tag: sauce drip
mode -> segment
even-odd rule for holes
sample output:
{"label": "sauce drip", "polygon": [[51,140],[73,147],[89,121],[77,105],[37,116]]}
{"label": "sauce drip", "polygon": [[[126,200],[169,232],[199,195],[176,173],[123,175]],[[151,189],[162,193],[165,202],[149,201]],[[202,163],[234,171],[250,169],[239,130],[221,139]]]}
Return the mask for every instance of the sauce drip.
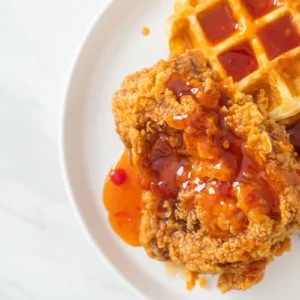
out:
{"label": "sauce drip", "polygon": [[248,75],[252,73],[258,69],[258,65],[255,54],[249,42],[244,42],[246,43],[241,44],[222,54],[218,57],[221,63],[226,71],[228,75],[233,77],[234,81],[239,81]]}
{"label": "sauce drip", "polygon": [[275,0],[242,0],[242,1],[246,7],[250,15],[254,18],[259,18],[274,10],[276,7],[280,6],[280,5],[279,1]]}
{"label": "sauce drip", "polygon": [[300,45],[300,36],[295,27],[290,16],[285,16],[267,25],[263,29],[258,30],[257,34],[266,52],[269,59],[271,60],[286,52],[295,48]]}
{"label": "sauce drip", "polygon": [[213,8],[204,13],[199,14],[197,17],[202,27],[205,34],[209,40],[213,43],[217,43],[223,40],[231,35],[235,31],[239,28],[239,24],[235,20],[232,14],[230,7],[226,3],[217,5]]}
{"label": "sauce drip", "polygon": [[[235,135],[226,122],[227,114],[225,110],[221,108],[221,99],[216,95],[214,101],[208,101],[205,106],[189,115],[172,117],[154,133],[147,133],[145,137],[145,150],[140,160],[139,170],[140,180],[137,175],[136,171],[130,163],[128,152],[124,152],[120,159],[107,177],[104,190],[104,202],[109,214],[109,219],[113,228],[120,237],[130,245],[139,246],[139,230],[142,213],[142,194],[143,190],[151,191],[156,200],[153,209],[159,218],[167,220],[177,207],[179,199],[179,192],[183,191],[192,196],[185,199],[180,198],[180,206],[183,211],[195,210],[195,206],[199,207],[200,217],[193,226],[196,231],[204,224],[211,236],[225,238],[235,236],[245,231],[250,221],[259,224],[264,220],[266,216],[274,219],[280,218],[279,195],[284,186],[279,179],[285,176],[279,169],[266,173],[266,166],[259,166],[256,162],[247,148],[245,140]],[[185,95],[195,95],[192,91],[195,87],[184,79],[177,76],[171,76],[166,85],[179,99]],[[297,139],[300,126],[298,123],[288,132]],[[182,225],[184,229],[186,221],[182,220]]]}
{"label": "sauce drip", "polygon": [[198,88],[193,88],[190,83],[181,76],[177,75],[172,75],[174,76],[171,76],[166,85],[167,89],[171,90],[178,100],[183,96],[189,95],[193,96],[197,94],[198,92]]}
{"label": "sauce drip", "polygon": [[[187,116],[174,116],[161,131],[147,137],[147,152],[143,160],[142,172],[143,176],[143,186],[154,193],[158,200],[158,209],[164,212],[164,205],[166,201],[175,207],[178,200],[178,194],[180,190],[190,190],[196,192],[197,198],[197,203],[195,197],[188,203],[181,200],[181,205],[187,209],[192,209],[197,205],[201,207],[201,223],[205,224],[211,236],[218,237],[228,237],[239,234],[247,228],[249,220],[259,224],[265,216],[276,219],[280,217],[279,198],[266,173],[265,169],[257,164],[246,147],[246,141],[236,136],[226,123],[226,114],[216,102],[210,101],[206,107]],[[166,86],[178,97],[191,93],[193,86],[183,78],[171,76]],[[191,163],[188,157],[192,155],[199,159]]]}
{"label": "sauce drip", "polygon": [[[264,216],[277,219],[280,215],[279,198],[273,187],[269,182],[264,168],[259,166],[248,152],[245,140],[238,137],[228,128],[226,121],[227,114],[218,106],[211,102],[211,108],[207,107],[190,115],[181,118],[177,116],[168,121],[168,126],[164,126],[161,131],[146,137],[147,151],[143,159],[141,170],[144,188],[151,191],[157,198],[157,210],[164,213],[166,202],[175,209],[178,198],[179,190],[190,190],[196,192],[197,198],[197,204],[194,196],[190,202],[181,201],[181,207],[187,209],[193,209],[195,205],[200,206],[202,215],[201,222],[206,225],[211,236],[218,237],[228,237],[239,234],[247,228],[249,220],[259,224]],[[193,87],[190,85],[186,86],[184,78],[172,77],[166,84],[179,97],[190,92]],[[198,159],[192,163],[189,159],[191,155]]]}
{"label": "sauce drip", "polygon": [[148,36],[150,33],[150,29],[148,27],[144,27],[142,30],[142,34],[145,36]]}
{"label": "sauce drip", "polygon": [[211,235],[217,237],[226,237],[242,232],[247,228],[249,219],[258,224],[261,220],[261,216],[268,216],[272,218],[277,218],[280,216],[279,203],[279,199],[273,188],[268,182],[268,179],[264,169],[257,164],[248,152],[245,140],[238,137],[228,128],[226,121],[226,113],[220,110],[214,109],[195,114],[188,122],[188,126],[194,128],[195,132],[191,135],[186,136],[185,139],[190,144],[190,148],[196,145],[201,147],[200,155],[203,160],[193,174],[194,182],[194,189],[200,193],[199,204],[203,211],[202,220],[210,230]]}
{"label": "sauce drip", "polygon": [[133,246],[140,246],[139,239],[139,228],[141,219],[142,201],[142,189],[134,167],[130,164],[128,151],[124,151],[119,160],[109,174],[106,180],[103,194],[105,207],[109,213],[109,220],[111,225],[114,230],[124,241]]}
{"label": "sauce drip", "polygon": [[290,137],[290,141],[293,145],[295,149],[295,150],[299,155],[300,153],[300,122],[297,122],[291,127],[287,129],[287,131]]}
{"label": "sauce drip", "polygon": [[[147,145],[147,152],[143,159],[142,174],[143,172],[143,187],[148,190],[151,190],[154,195],[159,199],[158,206],[163,206],[163,202],[168,199],[173,199],[175,201],[181,186],[187,179],[188,175],[187,173],[190,167],[186,156],[180,154],[175,151],[182,147],[182,138],[180,134],[174,133],[160,132],[150,136]],[[177,144],[173,149],[170,144],[170,140]]]}

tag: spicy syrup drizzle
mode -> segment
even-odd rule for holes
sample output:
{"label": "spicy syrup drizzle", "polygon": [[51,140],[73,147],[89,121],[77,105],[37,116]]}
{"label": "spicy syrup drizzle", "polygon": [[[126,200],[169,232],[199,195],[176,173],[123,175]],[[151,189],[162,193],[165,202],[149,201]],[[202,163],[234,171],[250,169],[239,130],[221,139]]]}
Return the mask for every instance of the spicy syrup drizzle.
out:
{"label": "spicy syrup drizzle", "polygon": [[[207,101],[206,106],[184,118],[169,121],[170,126],[177,129],[177,134],[181,135],[182,144],[175,149],[163,152],[163,160],[168,161],[172,157],[172,168],[176,181],[164,182],[168,187],[167,191],[176,191],[174,184],[179,182],[177,190],[187,188],[194,189],[197,193],[197,202],[193,204],[200,206],[203,212],[202,219],[212,236],[220,236],[224,237],[240,233],[246,229],[249,220],[259,223],[264,215],[276,219],[280,217],[279,198],[275,187],[270,183],[266,170],[257,164],[249,152],[244,139],[236,136],[226,123],[227,113],[221,109],[220,101]],[[199,98],[192,85],[182,77],[180,81],[176,75],[167,82],[167,88],[172,91],[180,102],[180,95],[191,95],[195,100]],[[183,149],[200,158],[199,163],[192,167],[189,163],[187,158],[180,156]],[[168,149],[168,139],[164,136],[164,149]],[[178,180],[178,175],[189,180],[182,185],[182,180]],[[219,215],[226,215],[221,221]],[[164,197],[171,197],[167,193]],[[177,161],[177,167],[173,165]],[[202,103],[204,98],[200,97]],[[169,171],[168,176],[171,176]]]}
{"label": "spicy syrup drizzle", "polygon": [[140,246],[139,239],[139,229],[141,217],[142,203],[142,188],[138,177],[134,168],[130,162],[128,152],[126,149],[107,177],[104,188],[103,194],[105,207],[109,213],[109,220],[112,227],[117,234],[128,244],[134,246]]}
{"label": "spicy syrup drizzle", "polygon": [[[179,190],[189,189],[197,196],[197,200],[193,199],[186,209],[193,209],[195,205],[200,207],[203,213],[201,219],[212,237],[229,237],[240,233],[247,229],[249,220],[256,223],[260,222],[262,216],[266,216],[276,219],[280,217],[278,188],[270,183],[265,169],[257,164],[248,152],[245,140],[238,137],[228,128],[226,121],[226,113],[222,110],[219,101],[207,101],[206,106],[188,116],[175,117],[155,133],[146,136],[146,148],[139,167],[141,176],[140,181],[135,170],[129,161],[128,153],[125,152],[107,179],[104,191],[104,197],[105,205],[110,214],[110,222],[115,231],[130,245],[138,246],[142,204],[142,190],[149,190],[157,199],[157,211],[163,213],[166,200],[175,209],[178,199]],[[204,97],[197,97],[198,90],[182,77],[175,75],[166,83],[166,88],[172,91],[179,102],[182,96],[192,96],[200,102],[204,101]],[[195,165],[189,160],[189,156],[199,157],[199,163]],[[114,178],[116,172],[121,177]]]}
{"label": "spicy syrup drizzle", "polygon": [[281,1],[273,0],[242,0],[243,3],[247,9],[250,15],[255,19],[259,18],[274,10],[276,7],[280,7],[282,5]]}
{"label": "spicy syrup drizzle", "polygon": [[197,18],[201,25],[207,37],[211,43],[215,44],[222,41],[229,36],[234,32],[239,29],[239,25],[234,18],[230,8],[227,3],[220,3],[211,9],[197,16]]}

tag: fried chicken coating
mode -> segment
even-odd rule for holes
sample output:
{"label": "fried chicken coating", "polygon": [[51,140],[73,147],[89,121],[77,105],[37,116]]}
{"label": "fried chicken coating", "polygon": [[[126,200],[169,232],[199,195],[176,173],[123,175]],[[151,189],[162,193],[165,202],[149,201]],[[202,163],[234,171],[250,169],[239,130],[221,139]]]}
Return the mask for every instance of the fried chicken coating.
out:
{"label": "fried chicken coating", "polygon": [[[222,80],[217,73],[210,69],[201,52],[196,50],[189,50],[184,54],[176,56],[168,61],[160,61],[152,68],[143,70],[125,78],[121,88],[114,96],[112,103],[117,131],[131,155],[132,162],[140,177],[144,189],[143,198],[144,205],[140,231],[140,242],[150,257],[163,261],[170,261],[185,266],[190,278],[192,274],[220,274],[218,287],[224,293],[232,289],[248,289],[260,281],[263,277],[266,266],[277,256],[290,249],[290,235],[299,228],[299,168],[294,151],[284,127],[267,118],[265,108],[268,100],[263,91],[255,99],[240,92],[230,78]],[[191,284],[187,282],[189,289]]]}

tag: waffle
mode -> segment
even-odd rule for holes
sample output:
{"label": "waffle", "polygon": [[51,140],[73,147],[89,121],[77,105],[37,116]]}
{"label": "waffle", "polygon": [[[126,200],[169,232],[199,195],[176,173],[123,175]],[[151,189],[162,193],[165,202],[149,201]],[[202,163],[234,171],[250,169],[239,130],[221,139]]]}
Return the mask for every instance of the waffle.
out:
{"label": "waffle", "polygon": [[201,49],[212,67],[223,77],[232,76],[233,80],[237,82],[240,89],[245,92],[254,94],[264,89],[270,98],[269,109],[270,116],[276,120],[283,120],[300,113],[300,0],[279,1],[273,0],[175,0],[175,14],[168,20],[167,31],[171,55],[185,52],[186,49],[194,48]]}

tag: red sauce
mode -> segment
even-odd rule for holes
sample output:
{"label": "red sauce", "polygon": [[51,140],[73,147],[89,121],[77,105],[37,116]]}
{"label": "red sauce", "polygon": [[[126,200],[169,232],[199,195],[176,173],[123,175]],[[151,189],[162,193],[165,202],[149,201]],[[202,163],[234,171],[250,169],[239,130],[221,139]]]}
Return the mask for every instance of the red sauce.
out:
{"label": "red sauce", "polygon": [[217,43],[223,40],[231,35],[235,31],[239,28],[238,24],[235,20],[233,16],[230,7],[225,3],[223,4],[218,4],[212,9],[204,13],[199,14],[197,17],[208,39],[213,43]]}
{"label": "red sauce", "polygon": [[242,1],[246,7],[250,15],[254,18],[259,18],[265,15],[273,10],[280,5],[279,1],[275,0],[242,0]]}
{"label": "red sauce", "polygon": [[200,276],[199,281],[199,286],[202,288],[206,288],[207,286],[207,281],[206,277],[202,276]]}
{"label": "red sauce", "polygon": [[[139,230],[141,218],[142,200],[142,189],[151,191],[157,200],[157,207],[152,208],[159,218],[169,219],[169,208],[175,210],[178,204],[180,190],[184,190],[192,195],[191,199],[181,199],[181,208],[188,211],[198,205],[201,216],[201,224],[205,225],[212,237],[220,237],[225,238],[237,235],[246,229],[250,221],[258,224],[267,216],[274,219],[280,218],[279,199],[278,194],[284,187],[282,179],[285,175],[278,168],[271,172],[266,172],[266,166],[259,166],[247,149],[245,140],[236,136],[226,123],[227,114],[216,101],[211,101],[204,107],[187,116],[175,116],[167,121],[159,130],[145,136],[145,148],[139,167],[140,181],[129,159],[129,154],[125,152],[107,178],[104,190],[104,201],[109,214],[110,223],[119,236],[130,245],[139,246]],[[194,88],[183,78],[172,76],[166,85],[180,98]]]}
{"label": "red sauce", "polygon": [[300,122],[298,122],[291,127],[287,129],[287,131],[290,137],[290,141],[293,145],[297,153],[300,154]]}
{"label": "red sauce", "polygon": [[[148,138],[147,151],[143,159],[142,173],[143,175],[143,187],[148,190],[152,190],[153,194],[163,201],[169,198],[176,198],[181,186],[187,179],[187,171],[190,167],[187,158],[183,155],[179,154],[176,150],[179,150],[182,146],[182,138],[180,134],[176,133],[172,136],[165,132],[156,133]],[[170,146],[169,142],[171,138],[178,141],[175,149]],[[178,171],[182,168],[182,172]]]}
{"label": "red sauce", "polygon": [[252,73],[258,69],[258,63],[254,51],[248,41],[244,43],[239,45],[222,54],[218,57],[221,63],[226,71],[228,75],[233,77],[234,81],[239,81],[245,77]]}
{"label": "red sauce", "polygon": [[[199,89],[199,86],[195,86],[193,82],[189,82],[184,76],[176,74],[172,74],[166,84],[166,88],[171,91],[173,92],[173,93],[176,97],[178,102],[180,102],[182,96],[187,96],[187,95],[191,96],[198,102],[200,106],[207,108],[218,107],[219,103],[214,94],[210,92],[206,95],[201,92],[201,86]],[[179,116],[178,118],[180,122],[181,117]]]}
{"label": "red sauce", "polygon": [[[270,185],[264,169],[256,164],[245,146],[245,141],[237,137],[227,126],[225,121],[226,113],[216,110],[207,110],[202,113],[195,116],[199,121],[191,120],[188,125],[196,129],[192,136],[184,138],[186,140],[190,139],[194,145],[201,144],[201,148],[211,155],[201,154],[208,159],[210,163],[202,162],[199,169],[195,171],[193,175],[198,179],[195,187],[200,193],[199,205],[203,210],[203,218],[206,225],[210,230],[211,235],[217,237],[225,237],[230,235],[228,231],[231,226],[231,233],[237,234],[245,230],[248,224],[248,218],[255,222],[260,222],[261,216],[268,216],[275,218],[280,217],[279,203],[279,199],[273,188]],[[217,129],[211,134],[207,134],[213,126]],[[236,205],[238,200],[239,206]]]}
{"label": "red sauce", "polygon": [[286,52],[295,48],[300,45],[300,36],[295,27],[290,16],[285,16],[267,25],[267,26],[259,30],[258,30],[257,34],[266,52],[269,59],[271,60]]}
{"label": "red sauce", "polygon": [[171,76],[166,85],[167,89],[171,90],[173,93],[177,98],[179,100],[181,96],[189,95],[193,96],[197,94],[199,90],[197,89],[199,88],[193,88],[190,83],[181,76],[177,75],[172,75],[174,76]]}
{"label": "red sauce", "polygon": [[[228,128],[225,121],[226,114],[217,109],[207,109],[202,112],[196,112],[183,121],[182,128],[188,128],[191,134],[186,133],[182,135],[167,128],[165,132],[157,133],[148,138],[147,148],[148,150],[143,160],[142,172],[143,176],[143,186],[154,193],[158,200],[158,207],[162,209],[164,202],[172,199],[172,203],[176,205],[179,189],[191,189],[196,191],[198,195],[198,204],[202,210],[202,221],[210,231],[211,236],[218,237],[227,237],[244,231],[248,225],[248,219],[259,223],[262,216],[268,216],[272,218],[280,217],[279,199],[273,188],[269,183],[264,169],[255,163],[245,146],[245,141],[235,136]],[[200,146],[203,153],[199,166],[193,166],[186,155],[181,154],[186,147],[191,154]],[[170,140],[176,140],[175,147],[170,146]],[[195,205],[194,199],[188,205]],[[178,119],[175,124],[178,126]]]}
{"label": "red sauce", "polygon": [[[183,118],[176,117],[168,121],[168,126],[163,126],[162,131],[145,137],[147,150],[142,160],[141,172],[143,180],[143,188],[151,190],[158,200],[157,204],[160,211],[164,211],[164,205],[165,201],[171,202],[175,210],[179,191],[183,189],[194,190],[197,194],[197,204],[194,196],[190,202],[185,203],[187,209],[197,205],[201,208],[202,216],[201,220],[209,230],[212,237],[229,237],[241,233],[247,228],[249,220],[259,223],[262,216],[268,216],[275,219],[280,216],[279,199],[274,187],[270,184],[264,168],[258,165],[247,150],[245,140],[238,137],[228,128],[226,121],[226,113],[214,104]],[[179,96],[189,92],[185,85],[186,81],[177,77],[171,77],[167,84]],[[198,164],[189,160],[192,155],[197,160]]]}
{"label": "red sauce", "polygon": [[127,174],[125,170],[123,169],[118,169],[111,171],[110,178],[110,179],[115,185],[120,186],[124,184],[126,182],[127,178]]}
{"label": "red sauce", "polygon": [[104,203],[109,213],[109,220],[111,225],[115,231],[124,241],[133,246],[139,246],[139,230],[141,217],[142,203],[142,190],[141,185],[135,170],[129,160],[129,156],[127,151],[124,151],[119,160],[111,171],[106,180],[103,194],[104,198]]}

